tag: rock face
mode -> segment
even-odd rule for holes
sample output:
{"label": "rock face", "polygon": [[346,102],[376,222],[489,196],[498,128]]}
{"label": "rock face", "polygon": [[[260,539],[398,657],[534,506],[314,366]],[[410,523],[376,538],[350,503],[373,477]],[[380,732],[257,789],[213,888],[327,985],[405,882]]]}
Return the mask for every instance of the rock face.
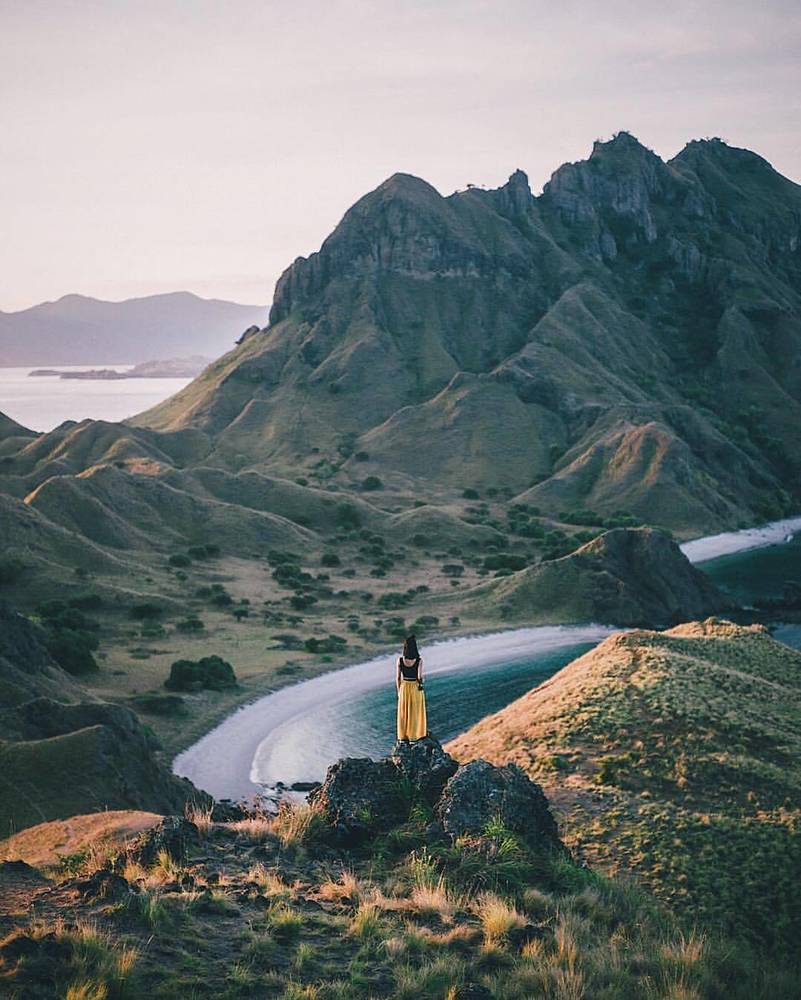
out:
{"label": "rock face", "polygon": [[529,841],[557,847],[560,843],[557,828],[542,789],[528,778],[520,768],[513,764],[498,767],[479,759],[462,766],[448,783],[436,807],[436,814],[445,832],[454,839],[464,835],[481,836],[492,822],[498,821],[505,829],[523,836]]}
{"label": "rock face", "polygon": [[387,830],[404,821],[408,812],[409,803],[405,800],[398,770],[390,759],[375,761],[368,758],[344,758],[329,767],[325,780],[321,786],[310,794],[310,801],[319,808],[330,833],[330,839],[341,846],[356,844],[379,832]]}
{"label": "rock face", "polygon": [[471,600],[494,603],[506,619],[561,621],[593,620],[623,626],[660,628],[735,608],[734,602],[716,587],[706,575],[691,564],[674,541],[662,532],[648,528],[630,529],[619,528],[607,532],[568,555],[527,568],[507,577],[481,585],[475,589]]}
{"label": "rock face", "polygon": [[[182,393],[134,421],[156,429],[194,428],[212,437],[216,463],[244,454],[252,464],[291,469],[335,456],[343,435],[352,436],[354,453],[368,452],[373,471],[456,487],[507,487],[551,514],[588,507],[607,516],[623,509],[648,522],[697,533],[786,510],[801,467],[801,378],[795,362],[801,348],[801,189],[756,155],[716,140],[693,142],[667,163],[625,132],[595,144],[587,160],[560,166],[538,198],[519,169],[497,190],[468,189],[445,198],[419,177],[396,174],[354,204],[316,254],[296,260],[278,280],[268,328],[254,333]],[[357,472],[347,460],[339,473],[343,485]],[[408,444],[425,439],[426,450]]]}
{"label": "rock face", "polygon": [[390,758],[397,769],[410,783],[415,792],[427,803],[432,804],[438,800],[446,783],[457,772],[458,763],[444,751],[439,743],[429,735],[418,741],[397,743]]}
{"label": "rock face", "polygon": [[484,837],[491,822],[499,822],[506,829],[521,836],[532,844],[551,849],[562,848],[557,829],[542,790],[514,765],[499,768],[480,759],[460,767],[433,737],[429,736],[417,742],[397,744],[391,757],[378,760],[346,758],[331,766],[322,785],[310,795],[310,802],[318,808],[328,832],[328,839],[339,846],[350,847],[405,822],[414,801],[418,799],[433,807],[440,836],[444,834],[454,840],[464,835],[479,839]]}

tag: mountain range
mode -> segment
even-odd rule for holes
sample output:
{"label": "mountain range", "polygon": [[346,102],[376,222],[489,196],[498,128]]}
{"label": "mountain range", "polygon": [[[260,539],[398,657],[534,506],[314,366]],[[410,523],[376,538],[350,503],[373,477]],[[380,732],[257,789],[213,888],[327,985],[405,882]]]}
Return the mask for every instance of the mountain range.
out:
{"label": "mountain range", "polygon": [[624,131],[608,142],[596,142],[588,160],[560,166],[537,198],[520,170],[499,190],[470,189],[445,197],[419,178],[397,173],[354,205],[315,255],[294,261],[278,281],[268,327],[248,337],[179,394],[131,422],[140,428],[201,431],[210,441],[210,462],[229,467],[256,466],[328,476],[345,488],[365,472],[385,477],[391,488],[432,497],[439,490],[499,487],[550,512],[585,506],[608,515],[620,509],[687,534],[781,514],[798,498],[801,442],[801,190],[757,155],[716,140],[693,141],[667,163]]}
{"label": "mountain range", "polygon": [[[519,574],[479,606],[534,621],[530,597],[545,592],[550,574],[523,568],[569,553],[605,528],[646,524],[687,538],[779,517],[801,502],[801,190],[757,155],[716,140],[693,141],[667,163],[625,132],[594,146],[588,160],[560,166],[537,198],[519,170],[498,190],[469,189],[444,198],[424,180],[398,173],[354,204],[316,254],[296,260],[279,279],[267,327],[251,326],[227,352],[177,395],[123,424],[86,420],[37,435],[7,419],[0,425],[0,497],[9,544],[58,586],[57,564],[69,575],[76,553],[121,580],[120,560],[150,561],[153,553],[208,540],[211,533],[230,555],[264,554],[270,546],[320,552],[333,531],[373,530],[395,543],[412,540],[441,553],[471,554],[463,585],[481,584],[480,554],[512,543],[520,558],[494,570]],[[167,299],[205,309],[208,303],[180,294]],[[129,349],[146,350],[128,327]],[[207,349],[193,338],[187,349]]]}
{"label": "mountain range", "polygon": [[263,323],[267,312],[265,307],[201,298],[189,292],[175,292],[113,302],[72,294],[16,312],[0,312],[0,366],[99,364],[131,364],[180,356],[200,354],[215,357],[228,350],[243,331],[252,325]]}

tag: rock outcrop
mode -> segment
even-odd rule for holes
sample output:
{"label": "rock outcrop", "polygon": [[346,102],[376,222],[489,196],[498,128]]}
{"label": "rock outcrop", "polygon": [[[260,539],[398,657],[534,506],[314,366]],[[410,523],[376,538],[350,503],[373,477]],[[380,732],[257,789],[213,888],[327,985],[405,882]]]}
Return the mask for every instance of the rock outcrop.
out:
{"label": "rock outcrop", "polygon": [[446,786],[436,806],[436,814],[446,834],[453,839],[463,836],[481,837],[492,823],[500,824],[504,829],[520,835],[529,841],[556,847],[560,844],[557,827],[542,789],[514,764],[498,767],[482,759],[476,759],[459,768]]}
{"label": "rock outcrop", "polygon": [[542,790],[515,766],[497,767],[483,760],[475,760],[461,767],[432,736],[419,741],[397,744],[390,757],[378,760],[346,758],[329,767],[325,780],[310,796],[310,802],[317,808],[325,826],[326,839],[340,847],[351,847],[405,823],[415,801],[420,801],[433,808],[435,819],[429,833],[455,840],[466,835],[479,841],[487,835],[493,824],[520,836],[530,844],[547,849],[562,849],[556,825]]}

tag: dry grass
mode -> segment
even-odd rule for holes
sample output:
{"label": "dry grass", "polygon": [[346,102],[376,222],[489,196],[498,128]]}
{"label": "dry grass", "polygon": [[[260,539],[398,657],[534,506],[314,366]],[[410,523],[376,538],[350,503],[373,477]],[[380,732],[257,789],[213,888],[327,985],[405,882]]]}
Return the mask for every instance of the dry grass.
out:
{"label": "dry grass", "polygon": [[358,878],[351,869],[343,869],[337,880],[329,879],[320,884],[319,893],[323,898],[331,901],[355,904],[374,892],[374,887]]}
{"label": "dry grass", "polygon": [[381,937],[385,930],[379,909],[374,903],[361,902],[358,907],[348,927],[348,933],[353,936],[362,940],[371,940]]}
{"label": "dry grass", "polygon": [[444,879],[441,878],[435,885],[420,884],[414,887],[411,892],[408,903],[409,907],[424,916],[436,916],[444,923],[452,923],[457,905],[447,889]]}
{"label": "dry grass", "polygon": [[490,947],[504,944],[507,940],[512,931],[524,926],[526,922],[524,915],[519,912],[515,906],[493,893],[484,893],[476,901],[473,908],[479,919],[484,935],[485,946]]}
{"label": "dry grass", "polygon": [[268,869],[261,863],[257,863],[247,873],[248,880],[257,884],[263,895],[279,899],[290,899],[295,893],[292,887],[288,885],[275,869]]}
{"label": "dry grass", "polygon": [[201,836],[206,837],[210,834],[216,824],[212,821],[213,806],[203,807],[196,804],[192,804],[186,806],[185,813],[186,818],[196,826]]}

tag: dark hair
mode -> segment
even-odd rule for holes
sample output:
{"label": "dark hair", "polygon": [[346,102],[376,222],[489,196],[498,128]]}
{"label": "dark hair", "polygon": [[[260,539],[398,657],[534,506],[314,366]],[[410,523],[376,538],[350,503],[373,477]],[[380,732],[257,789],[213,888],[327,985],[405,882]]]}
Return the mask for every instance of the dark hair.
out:
{"label": "dark hair", "polygon": [[419,652],[415,635],[409,635],[405,640],[403,646],[403,656],[407,659],[419,659]]}

